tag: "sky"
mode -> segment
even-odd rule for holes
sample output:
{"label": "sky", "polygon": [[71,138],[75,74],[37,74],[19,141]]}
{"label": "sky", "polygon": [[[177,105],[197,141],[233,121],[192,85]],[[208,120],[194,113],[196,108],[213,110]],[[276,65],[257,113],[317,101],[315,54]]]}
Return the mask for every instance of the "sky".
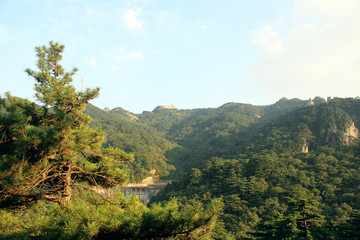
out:
{"label": "sky", "polygon": [[80,92],[82,75],[85,88],[101,87],[100,97],[90,102],[101,108],[121,107],[134,113],[153,110],[158,105],[174,105],[180,109],[218,107],[228,102],[248,103],[256,105],[269,105],[283,97],[306,99],[319,97],[355,97],[360,95],[360,0],[198,0],[0,0],[0,96],[9,91],[13,95],[35,101],[34,80],[25,73],[26,67],[37,71],[34,47],[45,45],[52,41],[66,45],[61,64],[69,71],[75,66],[79,70],[72,83]]}

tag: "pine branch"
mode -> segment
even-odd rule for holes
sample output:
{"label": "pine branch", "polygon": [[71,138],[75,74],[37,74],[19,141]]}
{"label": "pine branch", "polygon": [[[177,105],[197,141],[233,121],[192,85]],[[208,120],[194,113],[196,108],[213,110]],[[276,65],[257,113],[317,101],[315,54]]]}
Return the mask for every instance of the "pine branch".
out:
{"label": "pine branch", "polygon": [[114,186],[116,185],[116,181],[110,178],[105,176],[105,175],[100,174],[100,172],[94,173],[86,171],[79,167],[80,166],[75,165],[73,168],[76,170],[77,170],[81,173],[87,176],[90,176],[95,177],[93,176],[103,179],[108,184],[106,185]]}
{"label": "pine branch", "polygon": [[95,190],[80,184],[72,184],[72,186],[83,188],[94,193],[99,196],[103,199],[110,203],[115,205],[119,205],[119,204],[107,198]]}
{"label": "pine branch", "polygon": [[[141,235],[141,233],[140,232],[140,236],[134,236],[131,232],[127,235],[122,234],[124,233],[120,233],[120,236],[117,236],[117,232],[112,232],[108,233],[102,232],[97,236],[100,236],[100,239],[117,239],[121,236],[122,239],[165,239],[173,237],[182,236],[185,238],[183,239],[189,239],[190,234],[197,229],[208,224],[211,220],[218,212],[220,205],[221,201],[219,201],[215,210],[209,217],[200,223],[196,224],[192,227],[189,229],[182,231],[166,233],[157,233],[146,235]],[[207,231],[201,235],[203,236],[210,230],[206,230]],[[163,227],[162,232],[166,231]],[[122,230],[118,230],[116,231],[121,231]]]}

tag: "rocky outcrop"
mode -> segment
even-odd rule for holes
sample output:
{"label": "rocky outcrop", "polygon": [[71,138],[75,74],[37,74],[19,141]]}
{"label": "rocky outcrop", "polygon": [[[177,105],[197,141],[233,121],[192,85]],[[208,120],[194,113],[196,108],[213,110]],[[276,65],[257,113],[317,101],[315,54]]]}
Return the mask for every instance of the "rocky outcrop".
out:
{"label": "rocky outcrop", "polygon": [[325,143],[329,143],[333,145],[343,144],[347,145],[351,144],[354,140],[359,138],[360,137],[360,133],[358,129],[356,127],[353,121],[350,121],[345,128],[345,131],[340,131],[337,126],[331,127],[333,128],[328,128],[325,132],[325,130],[320,131],[323,133],[326,133],[325,138]]}
{"label": "rocky outcrop", "polygon": [[154,113],[158,112],[164,109],[176,109],[175,105],[173,104],[169,105],[161,105],[157,107],[153,110]]}
{"label": "rocky outcrop", "polygon": [[304,141],[304,146],[303,144],[301,152],[304,153],[308,153],[309,151],[309,146],[305,138]]}
{"label": "rocky outcrop", "polygon": [[343,136],[342,141],[345,144],[350,144],[352,143],[354,139],[358,139],[360,135],[358,130],[355,125],[354,122],[351,122],[348,127],[347,127]]}
{"label": "rocky outcrop", "polygon": [[306,104],[311,106],[315,104],[312,100],[311,98],[307,101],[309,102]]}

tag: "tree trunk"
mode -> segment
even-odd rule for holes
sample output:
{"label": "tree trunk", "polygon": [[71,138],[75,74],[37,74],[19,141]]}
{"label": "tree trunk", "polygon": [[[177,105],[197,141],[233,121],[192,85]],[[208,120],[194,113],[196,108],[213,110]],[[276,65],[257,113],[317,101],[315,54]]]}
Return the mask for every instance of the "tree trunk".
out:
{"label": "tree trunk", "polygon": [[67,166],[68,170],[67,168],[66,174],[64,180],[64,189],[62,201],[64,203],[71,199],[72,191],[72,180],[71,176],[72,172],[72,165],[71,161],[70,161]]}

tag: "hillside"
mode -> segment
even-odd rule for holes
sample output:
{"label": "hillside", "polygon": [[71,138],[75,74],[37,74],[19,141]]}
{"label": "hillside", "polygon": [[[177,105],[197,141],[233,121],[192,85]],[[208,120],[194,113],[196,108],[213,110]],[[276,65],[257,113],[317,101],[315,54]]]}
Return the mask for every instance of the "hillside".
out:
{"label": "hillside", "polygon": [[[239,154],[231,157],[211,157],[201,168],[193,168],[188,176],[181,180],[172,184],[153,201],[160,201],[175,196],[191,198],[197,197],[205,200],[210,197],[222,197],[225,204],[224,214],[221,218],[233,238],[283,239],[298,234],[305,228],[300,228],[302,219],[311,222],[312,232],[316,239],[340,238],[343,224],[352,219],[353,213],[360,209],[360,151],[358,130],[360,126],[360,99],[342,99],[336,98],[331,101],[298,107],[291,110],[280,117],[264,126],[255,134],[246,140],[245,145],[239,147]],[[307,205],[300,211],[295,203],[302,203]],[[291,228],[291,223],[298,227]],[[306,217],[300,217],[306,212]]]}
{"label": "hillside", "polygon": [[336,98],[325,100],[318,97],[310,101],[284,98],[273,104],[266,106],[259,106],[237,103],[228,103],[216,108],[210,108],[186,110],[158,107],[151,112],[146,111],[141,114],[134,114],[121,108],[116,108],[106,112],[89,104],[86,111],[93,119],[92,126],[102,128],[107,134],[106,144],[118,147],[135,154],[134,162],[125,166],[134,180],[138,181],[149,175],[150,169],[156,169],[159,177],[178,179],[151,201],[156,202],[167,200],[174,196],[205,201],[211,198],[222,198],[224,203],[224,211],[220,219],[230,238],[249,238],[270,239],[269,229],[284,229],[276,231],[286,235],[281,236],[271,233],[274,239],[289,238],[291,234],[300,234],[301,228],[287,229],[285,222],[292,222],[296,225],[302,225],[294,219],[300,219],[299,203],[306,204],[307,213],[313,223],[313,233],[325,238],[344,236],[344,229],[340,226],[346,226],[360,207],[360,151],[359,142],[360,116],[360,100]]}
{"label": "hillside", "polygon": [[91,127],[100,128],[107,133],[106,145],[114,146],[135,154],[135,161],[127,166],[132,180],[138,181],[147,176],[150,170],[156,169],[158,175],[163,177],[171,173],[171,178],[177,178],[181,176],[192,168],[202,166],[207,159],[214,156],[223,157],[233,156],[239,153],[240,149],[249,138],[257,133],[260,129],[296,107],[305,105],[307,101],[296,99],[289,100],[284,98],[269,106],[255,106],[248,104],[228,103],[218,108],[212,108],[185,110],[181,110],[174,108],[165,108],[157,107],[151,112],[145,111],[141,114],[134,114],[121,108],[116,108],[109,111],[102,110],[90,104],[87,106],[86,113],[92,117]]}
{"label": "hillside", "polygon": [[148,175],[150,170],[156,169],[159,176],[166,176],[174,168],[165,155],[166,152],[176,147],[176,143],[167,140],[159,135],[156,129],[142,125],[137,122],[137,116],[119,108],[106,112],[88,103],[85,113],[90,115],[92,119],[90,126],[94,128],[101,128],[106,134],[105,146],[109,146],[118,147],[129,153],[133,153],[135,158],[133,162],[120,166],[126,169],[131,181],[140,181]]}
{"label": "hillside", "polygon": [[93,118],[93,126],[101,127],[108,135],[106,144],[122,148],[127,151],[135,153],[135,161],[128,168],[133,169],[132,174],[145,177],[150,169],[156,169],[162,178],[170,173],[169,178],[178,179],[157,197],[153,202],[167,200],[172,196],[205,199],[211,197],[222,197],[226,208],[221,219],[232,237],[243,238],[251,238],[263,231],[266,224],[275,224],[285,220],[293,213],[291,201],[306,200],[309,209],[318,217],[318,226],[327,229],[331,224],[339,226],[349,220],[353,210],[360,209],[360,163],[359,155],[360,151],[358,142],[360,125],[360,100],[335,98],[329,101],[319,98],[308,101],[284,98],[271,105],[265,106],[256,106],[238,103],[228,103],[216,108],[182,110],[174,108],[165,108],[157,107],[154,111],[134,114],[118,107],[108,112],[90,106],[87,111]]}
{"label": "hillside", "polygon": [[[106,144],[122,148],[126,151],[135,153],[135,161],[128,166],[134,175],[133,179],[138,180],[147,176],[149,170],[156,169],[160,176],[178,180],[166,188],[153,202],[168,200],[173,196],[192,199],[196,198],[204,201],[208,199],[222,197],[225,205],[221,219],[231,238],[260,238],[269,239],[266,228],[276,228],[298,213],[293,203],[304,201],[314,224],[314,229],[323,237],[329,238],[328,232],[331,226],[339,226],[351,220],[352,213],[360,208],[360,149],[359,145],[360,113],[360,99],[345,99],[337,98],[325,100],[318,97],[310,101],[283,98],[271,105],[264,106],[236,103],[228,103],[216,108],[210,108],[186,110],[157,107],[154,111],[135,114],[120,108],[105,112],[89,104],[87,111],[93,118],[92,126],[101,127],[108,135]],[[340,227],[336,231],[339,237],[342,231]],[[334,227],[330,232],[334,233]]]}

